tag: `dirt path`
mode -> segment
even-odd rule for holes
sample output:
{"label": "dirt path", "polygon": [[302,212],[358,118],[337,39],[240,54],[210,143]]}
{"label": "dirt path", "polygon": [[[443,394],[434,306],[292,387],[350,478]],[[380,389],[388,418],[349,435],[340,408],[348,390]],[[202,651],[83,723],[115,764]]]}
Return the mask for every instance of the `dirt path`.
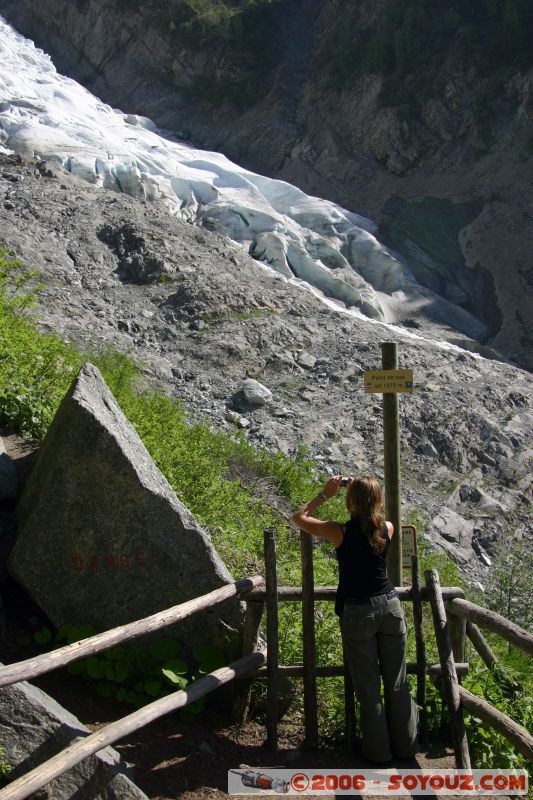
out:
{"label": "dirt path", "polygon": [[[227,797],[228,769],[237,769],[243,765],[268,772],[269,768],[303,769],[308,770],[345,768],[350,769],[372,769],[360,756],[338,749],[322,749],[318,751],[306,751],[302,748],[303,732],[300,721],[281,721],[279,733],[279,749],[276,754],[266,746],[266,729],[262,723],[254,721],[244,726],[230,723],[228,713],[209,709],[197,721],[189,723],[182,722],[177,714],[170,714],[120,742],[114,746],[133,768],[133,777],[138,786],[153,800],[220,800]],[[43,677],[35,682],[55,697],[60,690],[60,700],[92,730],[96,730],[106,723],[131,711],[128,707],[103,702],[80,691],[79,681],[73,681],[70,676],[57,674]],[[428,750],[424,750],[414,759],[397,760],[394,765],[401,769],[415,767],[454,768],[453,756],[449,750],[436,743]]]}

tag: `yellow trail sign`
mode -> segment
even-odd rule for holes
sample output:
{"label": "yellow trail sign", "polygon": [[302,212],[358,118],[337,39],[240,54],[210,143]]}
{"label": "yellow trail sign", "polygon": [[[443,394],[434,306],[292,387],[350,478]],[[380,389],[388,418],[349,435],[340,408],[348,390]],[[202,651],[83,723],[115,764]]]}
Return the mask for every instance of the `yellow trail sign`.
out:
{"label": "yellow trail sign", "polygon": [[364,385],[365,393],[391,393],[404,392],[411,393],[413,390],[413,370],[409,369],[405,370],[392,370],[365,371],[364,376]]}

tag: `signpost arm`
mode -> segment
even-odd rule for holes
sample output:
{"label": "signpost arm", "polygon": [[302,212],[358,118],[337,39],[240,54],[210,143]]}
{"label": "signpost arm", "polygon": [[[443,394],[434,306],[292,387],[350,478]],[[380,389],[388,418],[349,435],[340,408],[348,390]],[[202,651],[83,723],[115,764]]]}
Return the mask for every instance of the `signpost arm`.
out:
{"label": "signpost arm", "polygon": [[[401,478],[400,459],[399,397],[397,392],[383,394],[384,453],[384,475],[387,519],[393,523],[395,533],[392,540],[388,558],[388,568],[389,578],[395,586],[402,586],[401,512],[401,501],[400,482]],[[382,370],[398,369],[397,343],[387,342],[382,344]]]}

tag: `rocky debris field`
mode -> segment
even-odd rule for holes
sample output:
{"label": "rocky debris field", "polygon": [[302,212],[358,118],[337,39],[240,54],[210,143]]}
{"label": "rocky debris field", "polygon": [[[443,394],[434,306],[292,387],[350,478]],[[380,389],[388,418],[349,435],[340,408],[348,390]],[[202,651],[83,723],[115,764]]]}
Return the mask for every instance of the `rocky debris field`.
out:
{"label": "rocky debris field", "polygon": [[529,536],[532,410],[530,374],[514,366],[441,344],[450,330],[414,320],[411,328],[392,328],[358,316],[328,302],[297,281],[289,281],[251,258],[242,247],[208,230],[176,220],[163,206],[98,189],[70,175],[54,164],[0,154],[0,239],[31,268],[38,270],[43,283],[37,320],[40,327],[84,347],[110,344],[140,361],[146,378],[183,400],[192,418],[202,418],[216,429],[241,430],[255,444],[292,453],[303,443],[324,470],[382,475],[382,397],[364,393],[362,373],[381,366],[381,341],[398,341],[400,367],[414,369],[415,392],[401,397],[403,496],[405,508],[430,521],[429,538],[452,555],[464,573],[482,582],[497,543],[505,535]]}

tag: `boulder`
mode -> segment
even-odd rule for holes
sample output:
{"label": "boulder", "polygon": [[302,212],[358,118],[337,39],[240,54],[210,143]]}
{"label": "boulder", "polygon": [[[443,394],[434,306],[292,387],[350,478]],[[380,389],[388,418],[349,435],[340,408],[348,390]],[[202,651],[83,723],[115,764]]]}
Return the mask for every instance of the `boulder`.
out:
{"label": "boulder", "polygon": [[[15,780],[58,753],[79,738],[87,737],[91,733],[79,720],[42,691],[25,682],[0,689],[0,741],[5,751],[5,759],[14,768],[9,776],[10,780]],[[43,791],[41,796],[55,800],[69,800],[76,797],[94,800],[148,800],[146,795],[134,784],[128,774],[126,764],[115,749],[108,747],[89,757],[54,780]]]}
{"label": "boulder", "polygon": [[430,441],[426,441],[419,444],[415,449],[416,454],[425,456],[431,458],[438,458],[438,452],[434,445]]}
{"label": "boulder", "polygon": [[474,522],[464,518],[449,508],[445,508],[432,520],[431,529],[436,535],[431,537],[435,543],[449,554],[456,563],[466,564],[475,556],[472,544],[474,529]]}
{"label": "boulder", "polygon": [[264,405],[272,400],[272,394],[269,389],[255,379],[249,379],[244,380],[242,390],[245,401],[251,406],[255,406],[259,407]]}
{"label": "boulder", "polygon": [[[172,491],[95,367],[87,363],[80,371],[53,420],[16,510],[19,532],[7,564],[11,575],[28,591],[54,624],[87,623],[99,630],[108,629],[154,613],[219,588],[233,580],[204,531]],[[243,614],[239,600],[231,599],[213,609],[196,615],[179,623],[174,632],[188,651],[207,642],[225,646],[228,632],[240,628]]]}
{"label": "boulder", "polygon": [[302,367],[310,370],[314,368],[317,362],[316,358],[310,354],[302,351],[298,357],[298,364]]}

